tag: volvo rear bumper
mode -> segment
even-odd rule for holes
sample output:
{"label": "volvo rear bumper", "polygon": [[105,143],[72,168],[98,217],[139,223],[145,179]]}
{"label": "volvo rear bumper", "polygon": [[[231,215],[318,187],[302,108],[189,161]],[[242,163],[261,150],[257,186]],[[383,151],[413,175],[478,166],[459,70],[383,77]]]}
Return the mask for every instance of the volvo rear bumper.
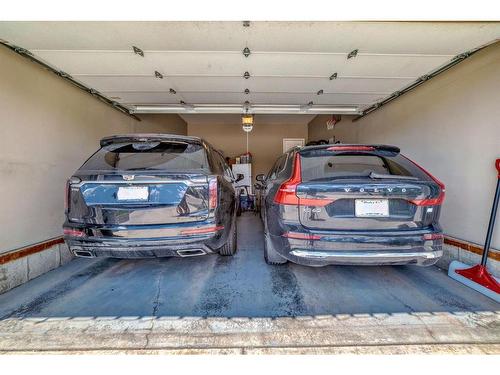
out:
{"label": "volvo rear bumper", "polygon": [[429,266],[435,264],[443,254],[442,248],[443,240],[441,232],[420,230],[419,231],[371,232],[358,233],[348,232],[290,232],[280,236],[271,236],[271,240],[276,251],[282,256],[292,262],[309,266],[344,265],[399,265],[412,264],[420,266]]}
{"label": "volvo rear bumper", "polygon": [[294,262],[307,265],[316,266],[337,264],[352,265],[396,265],[413,264],[423,266],[428,266],[436,263],[443,254],[443,250],[413,252],[399,251],[318,251],[302,249],[294,249],[289,253]]}

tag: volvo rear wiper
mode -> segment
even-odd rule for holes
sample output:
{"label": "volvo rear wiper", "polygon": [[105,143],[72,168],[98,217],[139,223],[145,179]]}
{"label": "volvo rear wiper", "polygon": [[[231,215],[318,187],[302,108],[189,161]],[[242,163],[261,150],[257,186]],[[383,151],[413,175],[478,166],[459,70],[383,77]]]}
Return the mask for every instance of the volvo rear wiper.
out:
{"label": "volvo rear wiper", "polygon": [[372,179],[390,179],[409,180],[419,180],[418,178],[413,176],[395,175],[384,174],[380,174],[373,172],[372,172],[367,176],[370,177]]}

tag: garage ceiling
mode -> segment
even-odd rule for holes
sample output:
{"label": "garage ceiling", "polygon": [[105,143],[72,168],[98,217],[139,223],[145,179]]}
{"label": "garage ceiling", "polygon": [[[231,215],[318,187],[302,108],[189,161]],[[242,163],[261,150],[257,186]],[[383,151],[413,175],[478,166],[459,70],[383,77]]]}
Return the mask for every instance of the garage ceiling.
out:
{"label": "garage ceiling", "polygon": [[[431,71],[451,61],[456,55],[489,43],[500,36],[500,23],[408,22],[252,22],[246,27],[243,22],[2,22],[0,26],[0,38],[28,50],[39,58],[134,112],[185,113],[239,113],[247,109],[256,113],[359,113]],[[144,56],[134,53],[133,45],[142,50]],[[242,52],[247,46],[251,54],[246,58]],[[356,50],[357,54],[349,59],[349,53]]]}

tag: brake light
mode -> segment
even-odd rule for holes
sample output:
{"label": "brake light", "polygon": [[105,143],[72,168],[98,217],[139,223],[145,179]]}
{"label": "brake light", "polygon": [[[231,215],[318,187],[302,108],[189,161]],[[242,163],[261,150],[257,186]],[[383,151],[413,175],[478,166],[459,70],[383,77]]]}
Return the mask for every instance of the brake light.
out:
{"label": "brake light", "polygon": [[211,179],[209,182],[209,209],[212,210],[216,208],[218,203],[218,184],[217,179]]}
{"label": "brake light", "polygon": [[442,204],[444,200],[445,194],[443,190],[441,190],[437,198],[425,199],[418,199],[410,200],[410,202],[418,206],[427,206],[440,205]]}
{"label": "brake light", "polygon": [[69,212],[69,203],[70,197],[69,199],[70,189],[70,183],[68,179],[66,182],[65,192],[64,203],[64,208],[66,213]]}
{"label": "brake light", "polygon": [[181,230],[181,235],[189,235],[204,234],[216,232],[224,229],[224,226],[209,226],[211,227],[207,227],[197,228],[191,229]]}
{"label": "brake light", "polygon": [[318,240],[322,238],[322,236],[314,234],[307,233],[293,232],[287,232],[282,235],[282,236],[286,238],[296,239],[307,240]]}
{"label": "brake light", "polygon": [[295,156],[292,176],[280,186],[275,196],[274,201],[275,203],[280,204],[299,205],[299,199],[296,194],[296,190],[297,186],[301,183],[301,168],[300,157],[298,153]]}
{"label": "brake light", "polygon": [[281,184],[276,194],[274,199],[274,203],[284,205],[299,205],[320,206],[324,206],[329,204],[333,202],[333,200],[329,199],[303,198],[299,198],[296,193],[297,186],[302,182],[301,177],[301,163],[299,154],[297,153],[295,156],[292,175],[288,180]]}
{"label": "brake light", "polygon": [[440,240],[444,238],[444,235],[441,233],[430,233],[428,234],[424,234],[423,236],[423,240]]}
{"label": "brake light", "polygon": [[420,165],[408,158],[403,155],[402,156],[409,161],[426,174],[439,186],[440,190],[437,198],[417,199],[409,201],[418,206],[423,206],[440,205],[444,202],[445,194],[445,185]]}
{"label": "brake light", "polygon": [[75,237],[84,237],[86,236],[85,232],[84,232],[80,230],[69,228],[64,228],[63,231],[64,235]]}
{"label": "brake light", "polygon": [[328,147],[327,150],[330,151],[375,151],[375,148],[371,146],[361,146],[363,145],[358,146],[344,145],[339,145],[341,146],[336,146]]}

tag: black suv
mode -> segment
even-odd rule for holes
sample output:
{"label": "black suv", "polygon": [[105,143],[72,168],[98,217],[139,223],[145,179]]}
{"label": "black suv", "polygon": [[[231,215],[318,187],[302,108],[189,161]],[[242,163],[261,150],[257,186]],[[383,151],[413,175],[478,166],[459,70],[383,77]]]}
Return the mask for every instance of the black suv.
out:
{"label": "black suv", "polygon": [[70,249],[76,256],[130,258],[175,256],[186,257],[214,253],[233,255],[236,251],[236,210],[238,202],[233,184],[237,181],[222,155],[206,142],[194,137],[158,134],[132,134],[108,137],[101,140],[101,148],[84,163],[68,181],[66,195],[66,220],[64,224],[64,238]]}
{"label": "black suv", "polygon": [[262,213],[265,229],[265,258],[268,264],[281,264],[289,260],[303,265],[318,266],[334,264],[374,265],[391,264],[415,264],[425,266],[434,264],[442,255],[443,234],[438,221],[445,192],[444,185],[418,165],[401,155],[397,147],[381,145],[342,145],[337,144],[305,147],[293,149],[280,157],[266,177],[258,175],[257,180],[262,182],[263,196]]}

